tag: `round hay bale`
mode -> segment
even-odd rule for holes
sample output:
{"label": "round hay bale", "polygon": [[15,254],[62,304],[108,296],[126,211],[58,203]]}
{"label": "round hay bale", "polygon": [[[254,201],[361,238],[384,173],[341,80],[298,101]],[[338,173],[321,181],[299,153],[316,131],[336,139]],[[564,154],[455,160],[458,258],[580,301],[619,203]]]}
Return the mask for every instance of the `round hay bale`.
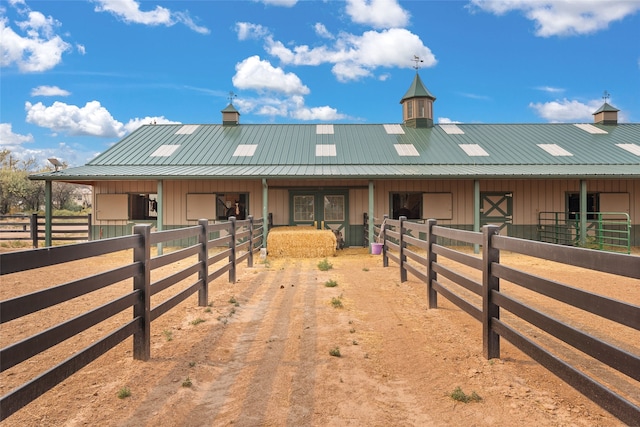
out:
{"label": "round hay bale", "polygon": [[311,258],[333,256],[336,251],[336,238],[334,233],[330,230],[319,230],[310,226],[288,226],[286,227],[277,227],[269,230],[267,241],[267,251],[269,256],[282,258],[286,257],[293,258]]}

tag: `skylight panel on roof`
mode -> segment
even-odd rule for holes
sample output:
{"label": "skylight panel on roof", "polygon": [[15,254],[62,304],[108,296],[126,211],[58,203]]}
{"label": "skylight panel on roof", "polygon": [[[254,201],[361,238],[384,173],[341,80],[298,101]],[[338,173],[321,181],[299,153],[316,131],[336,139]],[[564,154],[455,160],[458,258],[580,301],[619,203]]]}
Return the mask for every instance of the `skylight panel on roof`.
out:
{"label": "skylight panel on roof", "polygon": [[577,127],[591,134],[607,134],[608,132],[590,124],[573,124]]}
{"label": "skylight panel on roof", "polygon": [[482,147],[477,144],[459,144],[459,147],[463,150],[464,150],[467,155],[472,157],[479,156],[489,156],[489,155]]}
{"label": "skylight panel on roof", "polygon": [[441,129],[446,133],[452,135],[460,135],[464,134],[464,131],[455,124],[440,124]]}
{"label": "skylight panel on roof", "polygon": [[413,144],[394,144],[394,146],[399,156],[419,156],[419,154],[417,150]]}
{"label": "skylight panel on roof", "polygon": [[177,132],[176,130],[176,134],[191,134],[197,130],[200,125],[183,125]]}
{"label": "skylight panel on roof", "polygon": [[401,125],[397,124],[383,124],[384,128],[387,134],[403,134],[405,133]]}
{"label": "skylight panel on roof", "polygon": [[316,134],[334,134],[334,129],[333,124],[320,124],[316,125]]}
{"label": "skylight panel on roof", "polygon": [[233,154],[233,157],[248,157],[253,156],[256,150],[257,146],[257,144],[241,144],[236,147],[236,148]]}
{"label": "skylight panel on roof", "polygon": [[151,157],[167,157],[172,155],[180,146],[181,145],[163,145],[159,147],[151,154]]}
{"label": "skylight panel on roof", "polygon": [[556,144],[537,144],[540,148],[544,150],[548,153],[554,156],[572,156],[574,155]]}
{"label": "skylight panel on roof", "polygon": [[336,145],[334,144],[319,144],[317,145],[316,146],[316,156],[319,157],[334,157],[337,155],[336,152]]}
{"label": "skylight panel on roof", "polygon": [[636,144],[632,143],[627,143],[629,144],[617,144],[615,145],[637,156],[640,156],[640,146]]}

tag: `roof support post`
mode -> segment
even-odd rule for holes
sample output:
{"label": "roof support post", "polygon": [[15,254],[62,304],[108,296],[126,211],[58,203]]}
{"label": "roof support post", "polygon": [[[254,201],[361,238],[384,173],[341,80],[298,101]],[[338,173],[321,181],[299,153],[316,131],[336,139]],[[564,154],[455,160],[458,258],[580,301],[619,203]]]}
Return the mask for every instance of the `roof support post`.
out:
{"label": "roof support post", "polygon": [[262,207],[263,229],[263,234],[262,247],[266,248],[267,237],[269,229],[268,212],[268,185],[267,180],[263,178],[262,181],[263,194],[262,195]]}
{"label": "roof support post", "polygon": [[[157,185],[157,207],[156,228],[158,232],[163,230],[164,217],[163,219],[163,180],[158,180]],[[157,244],[157,255],[163,255],[163,245],[161,242]]]}
{"label": "roof support post", "polygon": [[[480,232],[480,211],[481,207],[480,194],[480,182],[477,178],[474,182],[473,203],[473,216],[474,220],[473,225],[473,232]],[[474,243],[474,253],[477,254],[479,253],[479,245]]]}
{"label": "roof support post", "polygon": [[587,226],[587,180],[580,180],[580,192],[579,196],[580,200],[580,212],[579,216],[580,224],[580,235],[579,233],[580,241],[580,246],[584,248],[586,244]]}
{"label": "roof support post", "polygon": [[46,180],[45,183],[45,246],[49,248],[52,244],[52,184],[52,180]]}
{"label": "roof support post", "polygon": [[[369,219],[368,224],[368,229],[369,243],[376,241],[374,235],[374,220],[375,222],[374,213],[374,184],[371,179],[368,184],[368,215]],[[371,252],[371,245],[370,243],[369,248]]]}

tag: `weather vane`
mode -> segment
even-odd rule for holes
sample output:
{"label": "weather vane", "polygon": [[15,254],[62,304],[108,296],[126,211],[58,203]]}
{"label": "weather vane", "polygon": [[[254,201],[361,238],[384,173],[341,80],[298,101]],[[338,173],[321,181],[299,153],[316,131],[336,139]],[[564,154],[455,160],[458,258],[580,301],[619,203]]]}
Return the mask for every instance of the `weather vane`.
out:
{"label": "weather vane", "polygon": [[414,55],[413,59],[411,60],[415,62],[415,64],[413,67],[416,71],[417,73],[419,69],[420,68],[419,63],[424,62],[423,60],[416,55]]}
{"label": "weather vane", "polygon": [[602,99],[603,98],[605,102],[608,102],[609,98],[610,98],[610,94],[605,90],[603,94],[603,95]]}
{"label": "weather vane", "polygon": [[237,97],[237,95],[232,91],[230,91],[228,97],[228,98],[230,102],[231,103],[232,103],[233,99]]}

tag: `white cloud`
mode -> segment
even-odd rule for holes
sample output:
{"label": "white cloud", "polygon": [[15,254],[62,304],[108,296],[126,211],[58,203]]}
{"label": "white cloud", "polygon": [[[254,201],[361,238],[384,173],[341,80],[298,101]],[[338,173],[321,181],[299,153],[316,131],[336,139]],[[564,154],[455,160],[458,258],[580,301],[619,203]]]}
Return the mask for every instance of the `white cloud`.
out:
{"label": "white cloud", "polygon": [[14,151],[22,145],[20,144],[32,142],[35,140],[31,134],[25,135],[17,134],[13,132],[11,123],[0,123],[0,145],[1,149],[7,149],[13,152]]}
{"label": "white cloud", "polygon": [[247,22],[237,22],[235,27],[238,35],[238,39],[242,41],[242,40],[253,39],[258,39],[268,35],[269,33],[268,29],[258,24],[254,24]]}
{"label": "white cloud", "polygon": [[327,29],[324,24],[320,23],[316,23],[314,26],[315,33],[320,37],[328,39],[333,39],[334,37]]}
{"label": "white cloud", "polygon": [[6,17],[0,16],[0,55],[0,66],[7,67],[15,64],[21,72],[40,72],[50,70],[61,62],[62,54],[71,49],[71,45],[54,32],[61,24],[51,17],[46,17],[40,12],[25,10],[19,12],[27,14],[27,20],[15,22],[22,34],[19,34],[10,27]]}
{"label": "white cloud", "polygon": [[306,45],[295,46],[292,50],[281,42],[273,40],[270,36],[266,38],[266,49],[268,53],[278,58],[283,64],[302,65],[318,65],[324,63],[334,63],[332,71],[339,81],[356,80],[362,78],[372,76],[374,70],[379,67],[393,67],[408,68],[412,66],[412,58],[416,55],[422,58],[424,66],[429,67],[434,66],[437,62],[430,49],[425,46],[418,36],[405,29],[394,28],[380,32],[376,31],[367,31],[360,36],[344,33],[340,34],[332,47],[322,46],[311,48]]}
{"label": "white cloud", "polygon": [[535,22],[536,30],[536,35],[543,37],[556,36],[563,36],[593,33],[607,28],[610,23],[620,20],[640,10],[640,0],[586,0],[582,1],[562,0],[472,0],[472,5],[488,12],[500,15],[513,11],[520,11],[529,19]]}
{"label": "white cloud", "polygon": [[346,12],[351,18],[353,22],[371,26],[375,28],[395,28],[407,26],[410,17],[409,13],[402,8],[396,0],[347,0]]}
{"label": "white cloud", "polygon": [[541,86],[536,88],[538,90],[549,93],[561,93],[565,91],[566,90],[562,88],[558,88],[547,86]]}
{"label": "white cloud", "polygon": [[56,86],[39,86],[32,89],[31,92],[31,96],[69,96],[71,93],[68,91],[60,88]]}
{"label": "white cloud", "polygon": [[182,124],[178,121],[172,121],[167,119],[163,116],[159,116],[153,117],[147,116],[144,118],[139,118],[131,119],[128,123],[124,125],[127,133],[131,133],[137,129],[141,126],[149,124]]}
{"label": "white cloud", "polygon": [[573,100],[569,100],[565,99],[542,103],[530,103],[529,107],[535,110],[537,115],[550,122],[555,123],[572,122],[577,121],[588,122],[593,120],[593,114],[602,104],[602,100],[592,100],[585,103]]}
{"label": "white cloud", "polygon": [[108,12],[127,23],[131,23],[155,26],[161,25],[168,26],[172,26],[178,23],[182,23],[192,30],[202,34],[207,34],[210,32],[207,28],[196,25],[193,20],[187,12],[172,12],[171,10],[161,6],[156,6],[154,10],[146,11],[140,10],[140,3],[134,0],[93,0],[96,4],[95,11],[100,12]]}
{"label": "white cloud", "polygon": [[122,123],[114,119],[108,111],[97,101],[86,102],[85,107],[80,107],[60,102],[54,102],[49,108],[40,102],[33,104],[29,102],[25,102],[25,108],[27,112],[26,118],[26,122],[50,129],[56,132],[62,132],[72,136],[86,135],[104,137],[121,137],[125,135],[126,131]]}
{"label": "white cloud", "polygon": [[301,95],[309,93],[309,88],[302,83],[298,76],[293,73],[285,73],[281,68],[272,66],[269,61],[260,59],[257,55],[245,59],[236,65],[236,73],[232,79],[234,86],[240,89],[249,89],[259,91],[269,91],[281,93],[288,95]]}
{"label": "white cloud", "polygon": [[455,121],[449,118],[443,117],[441,117],[437,119],[437,123],[440,124],[460,124],[463,123],[459,121]]}
{"label": "white cloud", "polygon": [[295,95],[285,98],[268,97],[268,96],[253,99],[241,98],[237,99],[234,103],[242,113],[249,113],[272,118],[279,117],[304,121],[332,121],[341,120],[348,117],[343,114],[339,113],[336,109],[328,106],[314,107],[309,107],[305,106],[305,101],[303,97],[299,95]]}
{"label": "white cloud", "polygon": [[288,7],[292,7],[297,4],[297,0],[256,0],[267,5],[275,6]]}

